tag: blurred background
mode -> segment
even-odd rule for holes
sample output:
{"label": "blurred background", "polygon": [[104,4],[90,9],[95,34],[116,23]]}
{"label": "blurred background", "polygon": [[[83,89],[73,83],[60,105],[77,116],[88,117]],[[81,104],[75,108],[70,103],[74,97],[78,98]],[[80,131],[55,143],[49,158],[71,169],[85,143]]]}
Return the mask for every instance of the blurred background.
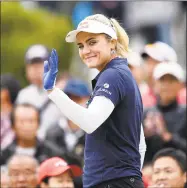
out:
{"label": "blurred background", "polygon": [[[62,115],[53,103],[49,101],[46,91],[44,91],[42,85],[43,61],[47,59],[53,47],[57,50],[59,57],[59,71],[56,84],[60,89],[69,91],[68,96],[73,100],[79,104],[85,106],[91,92],[90,82],[97,73],[97,70],[89,70],[81,61],[78,54],[78,49],[76,45],[65,42],[65,37],[68,32],[76,28],[79,22],[87,16],[99,13],[107,16],[116,18],[121,24],[129,35],[130,43],[130,47],[133,53],[128,56],[129,65],[141,91],[144,107],[144,117],[143,122],[147,146],[147,153],[143,170],[144,182],[146,186],[152,185],[152,168],[151,161],[155,153],[164,147],[172,147],[186,151],[186,120],[185,116],[186,110],[186,80],[185,76],[186,64],[186,33],[187,1],[181,1],[175,2],[169,1],[20,1],[16,2],[1,2],[1,122],[1,166],[7,167],[8,159],[15,154],[28,154],[37,159],[40,163],[46,159],[55,156],[59,156],[65,159],[69,163],[76,164],[82,168],[83,166],[84,132]],[[174,66],[171,72],[166,70],[164,74],[159,77],[158,70],[154,72],[155,65],[165,61],[178,63],[179,67]],[[171,84],[167,85],[166,96],[162,90],[161,84],[166,88],[161,77],[167,74],[173,77],[165,78],[170,84],[174,79],[176,84]],[[30,128],[30,123],[24,119],[28,114],[32,114],[30,108],[36,111],[37,115],[32,117],[34,122],[32,131]],[[76,188],[81,187],[81,178],[73,180]],[[21,126],[16,118],[23,120],[28,125],[28,129]],[[2,187],[8,182],[6,176],[1,179]],[[19,105],[24,109],[22,113],[16,109],[15,104]],[[166,100],[168,103],[164,106],[161,104],[160,99]],[[150,46],[154,46],[153,51],[153,57],[149,50]],[[40,118],[40,122],[35,120],[38,115]],[[150,75],[146,74],[150,71]]]}
{"label": "blurred background", "polygon": [[22,1],[18,2],[3,2],[1,9],[1,70],[3,73],[8,72],[13,72],[21,82],[23,84],[27,83],[23,76],[24,74],[24,66],[23,62],[26,49],[32,44],[39,43],[46,45],[51,50],[53,47],[57,49],[60,56],[60,62],[61,70],[71,70],[74,74],[87,77],[88,72],[77,56],[76,49],[73,45],[64,42],[64,38],[68,31],[76,27],[80,20],[81,20],[87,16],[96,13],[102,13],[108,16],[117,18],[124,27],[129,35],[131,48],[136,51],[142,51],[145,44],[157,41],[165,42],[173,47],[178,55],[178,61],[185,69],[186,65],[186,2],[154,1],[137,2],[123,1],[87,1],[75,1]]}

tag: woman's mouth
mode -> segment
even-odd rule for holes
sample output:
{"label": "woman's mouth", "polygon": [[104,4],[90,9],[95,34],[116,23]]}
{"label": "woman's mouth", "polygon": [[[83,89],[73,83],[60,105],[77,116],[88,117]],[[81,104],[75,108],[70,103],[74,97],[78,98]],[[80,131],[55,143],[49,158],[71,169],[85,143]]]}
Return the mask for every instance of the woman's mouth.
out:
{"label": "woman's mouth", "polygon": [[87,61],[92,60],[90,59],[97,57],[95,56],[88,56],[90,57],[86,57],[85,60]]}

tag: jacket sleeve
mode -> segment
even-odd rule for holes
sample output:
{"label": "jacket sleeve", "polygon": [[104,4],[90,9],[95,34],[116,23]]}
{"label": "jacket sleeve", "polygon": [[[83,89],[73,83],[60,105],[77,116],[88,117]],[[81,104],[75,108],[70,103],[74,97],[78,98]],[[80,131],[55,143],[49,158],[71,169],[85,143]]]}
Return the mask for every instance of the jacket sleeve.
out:
{"label": "jacket sleeve", "polygon": [[56,125],[55,125],[49,129],[48,130],[46,134],[46,136],[45,140],[52,142],[53,144],[61,148],[61,150],[66,151],[67,151],[67,149],[66,144],[64,139],[65,135],[64,136],[64,131],[58,124]]}
{"label": "jacket sleeve", "polygon": [[172,135],[172,139],[166,144],[176,148],[183,150],[185,152],[186,152],[187,146],[187,139],[186,141],[187,135],[187,131],[186,122],[185,122],[183,127],[179,133],[175,133]]}
{"label": "jacket sleeve", "polygon": [[0,160],[0,166],[5,165],[7,165],[7,163],[12,155],[14,155],[15,151],[15,146],[14,141],[13,143],[8,146],[8,147],[1,151]]}
{"label": "jacket sleeve", "polygon": [[173,136],[170,142],[172,146],[173,144],[174,147],[178,147],[177,148],[182,150],[185,151],[186,151],[187,146],[186,141],[184,138],[180,137],[180,135],[178,134],[173,134]]}

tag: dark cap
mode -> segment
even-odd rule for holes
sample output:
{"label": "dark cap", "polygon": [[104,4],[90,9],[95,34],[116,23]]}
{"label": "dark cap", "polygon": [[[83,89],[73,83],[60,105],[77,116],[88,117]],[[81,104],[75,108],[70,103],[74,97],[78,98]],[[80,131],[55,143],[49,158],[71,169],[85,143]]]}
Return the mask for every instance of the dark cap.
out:
{"label": "dark cap", "polygon": [[49,56],[49,52],[47,48],[48,47],[46,47],[43,45],[39,44],[35,44],[35,45],[30,46],[27,50],[25,54],[25,62],[28,63],[32,63],[39,60],[43,61],[47,60]]}
{"label": "dark cap", "polygon": [[78,79],[72,79],[68,80],[68,81],[63,91],[67,94],[75,95],[76,96],[81,97],[85,97],[90,96],[91,93],[89,87],[87,83],[82,80]]}

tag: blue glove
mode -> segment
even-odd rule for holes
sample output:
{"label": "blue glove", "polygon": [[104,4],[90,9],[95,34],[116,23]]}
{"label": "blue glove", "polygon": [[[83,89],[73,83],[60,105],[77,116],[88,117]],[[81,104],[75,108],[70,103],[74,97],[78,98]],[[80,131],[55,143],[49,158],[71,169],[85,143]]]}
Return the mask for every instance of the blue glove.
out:
{"label": "blue glove", "polygon": [[55,49],[52,49],[51,55],[48,60],[44,62],[44,70],[43,81],[44,89],[47,90],[52,90],[54,88],[56,80],[56,78],[58,71],[58,57],[57,53]]}

